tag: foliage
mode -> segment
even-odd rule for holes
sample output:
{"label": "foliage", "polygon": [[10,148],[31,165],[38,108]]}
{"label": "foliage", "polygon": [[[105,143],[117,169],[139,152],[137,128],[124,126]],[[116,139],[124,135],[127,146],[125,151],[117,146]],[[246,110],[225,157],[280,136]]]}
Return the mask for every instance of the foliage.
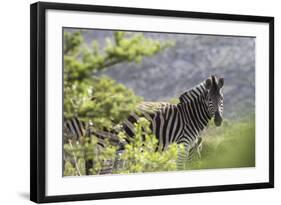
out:
{"label": "foliage", "polygon": [[88,170],[90,174],[99,174],[105,164],[109,161],[114,161],[115,159],[116,147],[111,145],[108,140],[104,142],[105,148],[100,147],[98,144],[98,140],[95,136],[84,138],[81,143],[77,141],[74,145],[70,140],[69,143],[64,145],[64,149],[65,153],[68,157],[65,163],[64,168],[64,176],[77,176],[86,175],[86,162],[91,162],[94,166]]}
{"label": "foliage", "polygon": [[[82,120],[93,123],[95,129],[111,129],[114,125],[119,123],[125,119],[129,113],[136,109],[136,105],[141,101],[141,98],[135,95],[133,91],[118,83],[109,77],[97,75],[98,72],[109,68],[114,65],[119,63],[130,62],[141,63],[143,58],[152,56],[172,45],[170,42],[162,42],[147,38],[141,33],[137,34],[118,31],[114,33],[113,39],[107,38],[105,47],[102,49],[97,41],[93,41],[92,47],[88,47],[84,42],[82,31],[76,32],[64,32],[64,117],[67,118],[77,117]],[[86,173],[95,174],[99,174],[104,164],[114,160],[117,147],[111,145],[109,141],[105,140],[104,144],[105,148],[101,149],[95,136],[87,137],[84,136],[82,140],[76,141],[70,141],[64,145],[64,154],[65,158],[64,171],[64,176],[77,175],[85,175]],[[94,167],[90,170],[85,165],[91,161]]]}
{"label": "foliage", "polygon": [[167,42],[163,43],[159,41],[147,38],[142,34],[135,34],[118,31],[114,33],[113,39],[107,39],[107,43],[105,47],[101,49],[97,41],[93,41],[93,46],[90,48],[85,44],[80,30],[79,32],[64,32],[64,115],[67,119],[75,116],[88,121],[92,121],[96,127],[105,127],[110,128],[115,123],[122,121],[129,113],[135,109],[137,103],[142,99],[135,95],[133,91],[120,84],[108,77],[93,75],[99,71],[104,70],[116,64],[124,62],[135,62],[140,63],[145,56],[152,56],[173,44]]}
{"label": "foliage", "polygon": [[[251,167],[255,166],[255,127],[254,118],[246,120],[234,121],[226,120],[222,127],[218,128],[211,124],[203,136],[203,146],[200,159],[197,155],[190,161],[186,161],[185,169],[189,170],[204,169],[224,168]],[[177,170],[177,160],[178,154],[183,149],[175,144],[170,145],[167,150],[155,152],[158,142],[157,140],[148,127],[149,125],[146,120],[141,118],[141,119],[135,126],[136,136],[130,143],[125,146],[125,150],[118,158],[124,162],[122,169],[114,170],[114,173],[125,173],[146,172],[169,171]],[[93,159],[96,165],[95,166],[91,173],[94,174],[98,174],[103,164],[106,159],[116,160],[116,147],[112,146],[109,143],[104,150],[98,150],[96,141],[92,137],[93,141],[86,146],[74,145],[77,158],[77,163],[82,171],[82,174],[84,174],[85,167],[82,163],[87,159]],[[67,161],[65,164],[64,176],[73,175],[78,175],[74,163]],[[71,150],[69,145],[65,145],[65,149],[72,157],[73,162],[73,154],[70,153]],[[125,134],[121,132],[119,136],[121,140],[125,138]],[[92,150],[96,150],[94,155],[92,151],[85,151],[85,149]],[[88,158],[85,158],[85,152],[89,153]]]}
{"label": "foliage", "polygon": [[133,91],[120,84],[106,76],[100,76],[102,77],[92,79],[90,85],[88,81],[80,82],[73,82],[72,84],[65,88],[65,92],[66,96],[64,102],[64,115],[67,119],[73,116],[79,116],[79,118],[87,121],[91,120],[97,129],[98,128],[106,127],[111,128],[114,122],[118,123],[127,117],[130,112],[135,109],[136,105],[140,102],[141,98],[135,95]]}
{"label": "foliage", "polygon": [[65,32],[64,37],[65,46],[64,47],[64,73],[65,81],[83,81],[88,78],[91,78],[92,74],[98,71],[106,69],[113,65],[124,62],[133,62],[140,63],[145,56],[152,56],[168,47],[174,44],[171,42],[161,42],[157,40],[153,40],[145,37],[142,33],[137,34],[124,32],[120,31],[115,31],[113,41],[109,38],[106,39],[106,47],[101,50],[97,41],[93,41],[92,47],[90,48],[83,44],[84,41],[81,32],[69,33]]}
{"label": "foliage", "polygon": [[[140,118],[138,122],[134,126],[135,132],[135,136],[131,139],[130,143],[125,145],[125,149],[120,158],[124,163],[123,167],[115,172],[118,173],[128,173],[145,172],[168,171],[176,170],[177,165],[178,149],[178,145],[174,144],[169,145],[165,151],[156,151],[158,147],[158,141],[156,137],[152,133],[149,126],[149,122],[144,118]],[[121,141],[125,139],[127,135],[123,132],[120,132],[119,135]]]}
{"label": "foliage", "polygon": [[[129,144],[126,144],[124,150],[118,159],[116,157],[117,146],[112,146],[107,140],[105,143],[105,148],[101,148],[98,144],[98,139],[94,136],[85,139],[85,143],[78,142],[74,144],[70,142],[64,145],[64,149],[66,153],[70,158],[65,162],[64,172],[64,176],[85,175],[86,173],[85,162],[91,160],[94,166],[90,171],[91,174],[99,174],[106,164],[112,164],[117,160],[121,161],[123,165],[118,167],[118,169],[113,170],[113,173],[129,173],[144,172],[167,171],[176,170],[176,165],[179,148],[176,144],[172,144],[164,151],[154,152],[157,149],[158,141],[149,128],[149,123],[145,118],[140,118],[140,120],[134,125],[136,134]],[[121,141],[125,139],[126,137],[124,132],[120,132],[119,135]]]}

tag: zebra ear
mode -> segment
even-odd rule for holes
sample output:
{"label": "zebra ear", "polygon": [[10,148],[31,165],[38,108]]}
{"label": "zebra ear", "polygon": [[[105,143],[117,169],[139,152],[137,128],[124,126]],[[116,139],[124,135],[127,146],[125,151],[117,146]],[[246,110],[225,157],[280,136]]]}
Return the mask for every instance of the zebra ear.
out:
{"label": "zebra ear", "polygon": [[218,87],[221,88],[223,87],[224,83],[224,78],[220,78],[218,81]]}
{"label": "zebra ear", "polygon": [[211,89],[212,85],[212,81],[209,77],[205,82],[205,85],[206,89]]}

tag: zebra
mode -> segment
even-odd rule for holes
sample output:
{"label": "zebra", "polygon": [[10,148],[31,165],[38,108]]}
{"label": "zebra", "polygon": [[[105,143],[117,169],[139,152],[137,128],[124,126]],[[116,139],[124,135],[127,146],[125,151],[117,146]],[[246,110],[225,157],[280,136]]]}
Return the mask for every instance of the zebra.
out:
{"label": "zebra", "polygon": [[146,118],[150,123],[150,128],[158,140],[158,150],[165,150],[171,143],[183,144],[185,152],[179,153],[178,160],[178,169],[182,169],[186,160],[188,160],[192,157],[189,153],[194,153],[195,148],[200,158],[200,151],[202,143],[202,137],[200,137],[200,133],[206,128],[210,120],[214,117],[214,123],[216,126],[220,126],[223,120],[222,116],[223,112],[223,97],[222,88],[224,84],[224,78],[218,78],[214,75],[213,75],[179,96],[179,104],[161,103],[155,106],[151,103],[147,103],[140,106],[141,114],[131,113],[129,116],[123,123],[123,128],[129,139],[127,141],[129,144],[130,138],[134,138],[134,123],[136,123],[140,117]]}

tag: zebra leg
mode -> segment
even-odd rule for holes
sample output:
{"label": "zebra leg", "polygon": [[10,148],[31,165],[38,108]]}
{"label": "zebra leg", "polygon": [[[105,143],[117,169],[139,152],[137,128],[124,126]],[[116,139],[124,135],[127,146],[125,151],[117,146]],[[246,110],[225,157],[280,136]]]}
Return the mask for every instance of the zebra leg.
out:
{"label": "zebra leg", "polygon": [[184,170],[186,166],[186,163],[189,157],[189,147],[188,145],[184,145],[184,149],[179,148],[177,163],[177,170]]}

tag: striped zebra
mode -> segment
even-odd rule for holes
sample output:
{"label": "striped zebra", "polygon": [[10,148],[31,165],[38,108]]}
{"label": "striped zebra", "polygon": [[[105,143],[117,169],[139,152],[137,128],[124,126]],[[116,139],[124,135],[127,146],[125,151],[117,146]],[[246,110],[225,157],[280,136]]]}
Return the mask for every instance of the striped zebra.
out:
{"label": "striped zebra", "polygon": [[180,96],[178,104],[160,103],[146,103],[140,106],[141,114],[132,113],[123,123],[123,128],[129,138],[134,137],[134,123],[136,123],[140,117],[143,117],[150,121],[150,128],[157,138],[158,140],[158,150],[164,150],[172,143],[183,144],[185,152],[179,154],[178,169],[183,169],[185,161],[191,158],[191,153],[194,153],[194,148],[199,155],[202,142],[202,139],[199,134],[205,129],[209,121],[213,118],[216,126],[220,126],[222,122],[223,106],[223,96],[222,89],[224,82],[224,78],[218,78],[214,75],[205,80],[201,83],[184,93]]}

